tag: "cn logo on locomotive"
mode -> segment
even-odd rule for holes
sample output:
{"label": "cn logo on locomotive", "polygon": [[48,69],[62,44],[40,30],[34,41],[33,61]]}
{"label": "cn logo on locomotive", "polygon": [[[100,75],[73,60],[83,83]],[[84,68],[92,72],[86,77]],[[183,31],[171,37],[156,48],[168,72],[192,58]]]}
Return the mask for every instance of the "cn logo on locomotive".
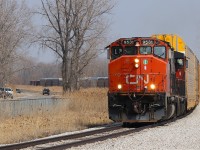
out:
{"label": "cn logo on locomotive", "polygon": [[[149,82],[149,75],[148,74],[146,75],[133,75],[129,74],[131,75],[126,75],[126,84],[132,84],[130,85],[138,84],[139,80],[143,81],[145,83],[143,84],[148,84]],[[146,76],[146,78],[143,77]]]}

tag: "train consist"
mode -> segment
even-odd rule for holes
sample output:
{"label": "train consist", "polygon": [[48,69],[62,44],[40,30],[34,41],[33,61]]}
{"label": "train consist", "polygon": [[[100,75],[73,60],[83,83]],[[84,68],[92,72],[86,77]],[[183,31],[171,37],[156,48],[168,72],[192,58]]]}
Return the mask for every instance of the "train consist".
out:
{"label": "train consist", "polygon": [[195,55],[179,36],[172,34],[160,34],[158,35],[153,35],[150,37],[142,37],[122,38],[117,40],[106,47],[108,51],[108,57],[110,61],[108,65],[109,88],[108,95],[109,118],[114,121],[126,123],[137,122],[156,122],[184,114],[188,110],[193,109],[198,104],[199,96],[199,61]]}

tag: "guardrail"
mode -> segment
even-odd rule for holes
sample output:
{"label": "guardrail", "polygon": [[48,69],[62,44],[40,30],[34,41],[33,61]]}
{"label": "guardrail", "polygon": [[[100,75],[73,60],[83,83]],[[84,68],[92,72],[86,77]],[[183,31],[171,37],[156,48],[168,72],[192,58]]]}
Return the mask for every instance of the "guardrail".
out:
{"label": "guardrail", "polygon": [[68,102],[66,99],[50,98],[44,98],[40,99],[31,99],[13,100],[0,100],[0,119],[7,118],[15,117],[20,116],[27,116],[41,114],[50,114],[55,112],[61,108],[62,106],[62,108],[66,106],[67,106]]}

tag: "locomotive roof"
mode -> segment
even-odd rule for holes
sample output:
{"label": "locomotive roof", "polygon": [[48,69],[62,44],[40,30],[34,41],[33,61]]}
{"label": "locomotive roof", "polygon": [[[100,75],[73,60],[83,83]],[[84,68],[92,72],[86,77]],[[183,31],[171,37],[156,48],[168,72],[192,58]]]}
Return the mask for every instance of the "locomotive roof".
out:
{"label": "locomotive roof", "polygon": [[132,37],[128,38],[120,38],[113,42],[109,45],[105,48],[107,48],[113,44],[116,43],[120,42],[118,43],[121,44],[121,42],[125,41],[126,40],[133,40],[133,42],[136,42],[142,40],[150,40],[159,41],[163,42],[169,46],[172,47],[170,44],[170,42],[160,39],[159,39],[155,37]]}

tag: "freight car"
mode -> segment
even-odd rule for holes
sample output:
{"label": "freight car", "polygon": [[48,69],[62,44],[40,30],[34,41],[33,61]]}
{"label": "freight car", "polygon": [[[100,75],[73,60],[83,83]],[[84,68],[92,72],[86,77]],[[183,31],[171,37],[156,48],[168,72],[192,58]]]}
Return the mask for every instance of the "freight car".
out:
{"label": "freight car", "polygon": [[178,116],[184,114],[187,110],[192,109],[198,104],[199,94],[199,61],[195,55],[179,36],[171,34],[162,34],[158,35],[154,35],[150,37],[142,37],[122,38],[117,40],[106,47],[108,51],[108,59],[110,59],[108,66],[109,85],[108,100],[109,118],[114,121],[119,122],[123,122],[124,124],[134,122],[155,122]]}

